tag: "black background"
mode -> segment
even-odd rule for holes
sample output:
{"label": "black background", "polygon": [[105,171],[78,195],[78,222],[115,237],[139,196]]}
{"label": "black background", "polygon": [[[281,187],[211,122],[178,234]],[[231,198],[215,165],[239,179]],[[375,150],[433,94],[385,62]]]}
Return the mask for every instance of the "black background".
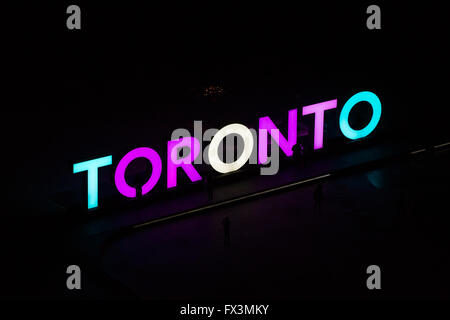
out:
{"label": "black background", "polygon": [[[372,3],[347,4],[335,3],[249,3],[167,4],[109,3],[76,2],[82,9],[82,30],[67,30],[65,10],[70,3],[60,3],[20,4],[3,8],[3,59],[2,130],[4,203],[2,213],[2,273],[6,278],[1,293],[3,297],[67,297],[58,283],[65,280],[64,267],[70,254],[60,241],[73,225],[84,222],[85,211],[61,214],[60,207],[48,204],[58,197],[59,181],[70,183],[72,176],[60,179],[54,177],[70,173],[72,163],[113,152],[121,154],[140,144],[163,148],[172,130],[181,127],[192,128],[193,120],[204,120],[204,127],[220,127],[233,121],[254,125],[259,116],[272,113],[283,118],[293,104],[306,105],[335,98],[344,101],[358,91],[371,90],[379,94],[387,111],[386,132],[407,142],[423,145],[448,141],[448,122],[445,99],[440,98],[446,91],[448,79],[445,44],[447,40],[442,6],[404,4],[400,6],[382,3],[382,30],[366,29],[366,7]],[[210,83],[224,86],[225,96],[216,102],[199,100],[199,91]],[[42,287],[51,287],[41,296]]]}

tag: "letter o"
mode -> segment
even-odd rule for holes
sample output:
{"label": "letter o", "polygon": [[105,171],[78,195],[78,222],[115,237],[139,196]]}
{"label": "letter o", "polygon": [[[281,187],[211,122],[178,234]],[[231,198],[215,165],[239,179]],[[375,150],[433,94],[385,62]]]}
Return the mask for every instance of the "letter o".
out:
{"label": "letter o", "polygon": [[136,189],[128,185],[125,179],[125,172],[129,164],[135,159],[142,157],[147,159],[151,162],[152,166],[152,172],[151,176],[147,182],[142,186],[142,195],[144,195],[153,189],[160,177],[162,170],[162,162],[160,157],[156,151],[150,148],[144,147],[134,149],[126,154],[120,161],[116,169],[115,174],[115,183],[118,190],[121,194],[127,197],[132,198],[136,197]]}
{"label": "letter o", "polygon": [[[235,123],[226,126],[219,130],[214,136],[209,146],[208,155],[209,161],[211,166],[217,171],[221,173],[226,173],[238,170],[240,168],[246,163],[250,156],[252,152],[254,140],[252,134],[250,130],[245,126],[241,124]],[[229,134],[236,134],[240,135],[243,139],[244,143],[244,149],[242,153],[238,159],[234,162],[230,163],[226,163],[221,160],[218,154],[218,150],[220,142]]]}
{"label": "letter o", "polygon": [[[381,114],[381,103],[378,97],[373,93],[368,91],[364,91],[358,93],[354,95],[345,103],[340,115],[339,123],[342,134],[346,137],[353,140],[359,139],[365,137],[371,133],[375,128],[380,120]],[[351,128],[348,122],[349,113],[354,106],[358,103],[364,101],[369,102],[373,110],[373,114],[371,119],[367,126],[359,130],[355,130]]]}

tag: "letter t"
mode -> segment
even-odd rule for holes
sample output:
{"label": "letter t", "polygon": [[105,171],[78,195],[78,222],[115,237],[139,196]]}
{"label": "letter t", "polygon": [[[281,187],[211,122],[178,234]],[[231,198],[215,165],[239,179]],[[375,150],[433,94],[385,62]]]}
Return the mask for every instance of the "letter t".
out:
{"label": "letter t", "polygon": [[108,156],[91,160],[74,164],[73,167],[73,174],[77,173],[87,171],[88,189],[87,187],[88,197],[88,209],[94,208],[98,206],[98,168],[105,166],[112,165],[112,155]]}

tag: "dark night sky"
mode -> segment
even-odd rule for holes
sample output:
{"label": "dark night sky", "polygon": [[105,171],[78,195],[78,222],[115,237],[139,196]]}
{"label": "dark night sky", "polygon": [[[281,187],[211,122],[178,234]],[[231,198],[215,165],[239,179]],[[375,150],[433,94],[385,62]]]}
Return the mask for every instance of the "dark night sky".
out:
{"label": "dark night sky", "polygon": [[[4,249],[12,256],[5,268],[12,275],[17,261],[28,261],[27,246],[34,239],[39,250],[60,237],[73,221],[57,215],[49,200],[59,188],[58,181],[68,181],[61,176],[70,173],[71,163],[107,153],[121,154],[140,144],[163,148],[172,130],[181,127],[192,128],[193,120],[203,120],[206,126],[218,128],[232,122],[241,122],[252,126],[260,116],[267,115],[282,119],[293,105],[301,106],[337,98],[340,105],[356,92],[364,90],[374,91],[380,96],[386,111],[385,132],[407,143],[420,145],[446,142],[450,139],[445,101],[439,97],[445,92],[448,67],[443,9],[436,6],[382,4],[382,30],[369,31],[365,26],[365,8],[372,3],[348,4],[256,4],[246,6],[223,2],[213,5],[168,4],[163,5],[147,2],[146,6],[130,3],[97,5],[78,1],[82,10],[82,31],[68,31],[65,25],[65,9],[69,3],[19,4],[5,7],[4,67],[2,71],[7,82],[2,100],[2,145],[12,155],[1,160],[5,175],[6,208],[2,213],[7,230],[3,238],[15,236],[15,246]],[[212,84],[223,85],[225,95],[214,102],[200,98],[199,91]],[[64,250],[56,245],[44,251],[49,257]],[[11,281],[12,292],[19,289]]]}

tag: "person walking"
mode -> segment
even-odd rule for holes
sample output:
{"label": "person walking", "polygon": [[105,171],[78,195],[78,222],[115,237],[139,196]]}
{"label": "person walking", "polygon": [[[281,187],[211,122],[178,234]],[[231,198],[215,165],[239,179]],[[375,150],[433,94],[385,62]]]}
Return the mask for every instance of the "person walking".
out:
{"label": "person walking", "polygon": [[317,214],[321,214],[322,212],[323,191],[322,185],[323,184],[319,184],[314,191],[313,195],[314,205],[314,213]]}

